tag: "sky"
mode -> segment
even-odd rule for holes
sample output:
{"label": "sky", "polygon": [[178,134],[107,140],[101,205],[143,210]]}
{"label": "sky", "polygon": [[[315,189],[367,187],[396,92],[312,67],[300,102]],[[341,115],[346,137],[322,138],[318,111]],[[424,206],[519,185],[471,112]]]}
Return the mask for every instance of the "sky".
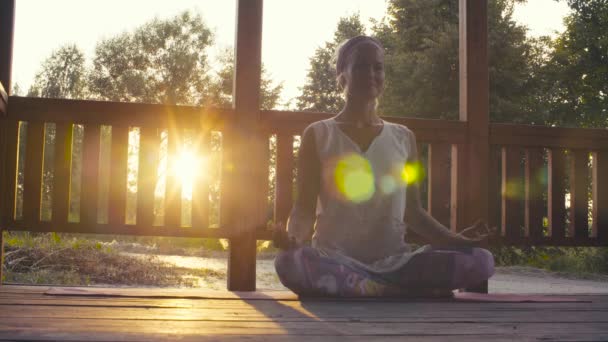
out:
{"label": "sky", "polygon": [[[64,44],[73,43],[80,47],[88,60],[92,59],[95,45],[100,39],[108,38],[125,31],[130,31],[155,17],[168,18],[188,9],[201,13],[205,21],[215,34],[215,46],[210,52],[211,58],[222,49],[234,45],[236,0],[230,0],[17,0],[15,26],[12,79],[25,91],[29,88],[42,62],[55,50]],[[339,17],[359,13],[363,22],[368,23],[371,18],[379,20],[386,14],[386,1],[380,0],[264,0],[264,15],[262,59],[272,78],[284,86],[282,97],[283,103],[299,94],[299,89],[304,83],[309,60],[317,47],[332,39]],[[568,13],[568,7],[563,1],[547,0],[528,0],[527,4],[517,6],[515,10],[515,20],[528,26],[530,34],[536,36],[563,30],[562,18]]]}

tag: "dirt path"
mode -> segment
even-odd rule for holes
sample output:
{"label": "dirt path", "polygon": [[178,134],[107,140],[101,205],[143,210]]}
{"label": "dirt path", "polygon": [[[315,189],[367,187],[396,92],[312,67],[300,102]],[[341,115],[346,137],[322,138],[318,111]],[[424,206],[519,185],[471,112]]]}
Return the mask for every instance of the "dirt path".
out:
{"label": "dirt path", "polygon": [[[567,278],[558,274],[543,270],[527,267],[498,267],[495,275],[489,280],[489,288],[491,292],[512,293],[522,293],[581,294],[608,294],[608,277],[598,277],[592,280]],[[225,275],[227,264],[227,259],[222,257],[200,257],[169,255],[158,255],[159,260],[181,267],[193,269],[204,268],[221,272]],[[257,259],[257,289],[285,289],[279,281],[274,270],[272,258]],[[225,276],[221,278],[206,278],[198,277],[198,286],[221,290],[226,288]],[[142,257],[146,254],[124,253],[131,256]]]}

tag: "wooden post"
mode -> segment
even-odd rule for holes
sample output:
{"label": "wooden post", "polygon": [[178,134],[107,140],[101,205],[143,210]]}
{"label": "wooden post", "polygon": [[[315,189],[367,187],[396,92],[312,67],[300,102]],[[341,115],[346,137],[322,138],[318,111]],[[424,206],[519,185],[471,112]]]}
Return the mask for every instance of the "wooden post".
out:
{"label": "wooden post", "polygon": [[223,148],[221,226],[231,230],[228,270],[228,289],[232,291],[255,291],[256,246],[255,229],[265,223],[266,196],[268,191],[263,186],[268,182],[263,178],[268,176],[261,159],[266,155],[267,143],[259,127],[262,29],[263,0],[238,0],[237,9],[235,56],[235,70],[233,94],[233,104],[235,117],[230,120],[223,134],[225,141]]}
{"label": "wooden post", "polygon": [[4,87],[7,94],[11,94],[11,78],[12,56],[14,29],[15,7],[15,0],[2,0],[0,3],[0,82]]}
{"label": "wooden post", "polygon": [[[15,8],[15,0],[2,0],[0,3],[0,85],[4,87],[4,95],[9,95],[11,91],[11,77],[12,59],[14,30]],[[2,282],[2,273],[4,242],[2,237],[6,222],[8,214],[4,209],[9,207],[5,202],[10,201],[7,195],[8,170],[7,157],[8,149],[6,124],[2,118],[8,109],[8,99],[3,96],[0,100],[0,107],[4,108],[0,114],[0,194],[4,195],[0,200],[0,286]]]}
{"label": "wooden post", "polygon": [[[453,171],[452,181],[457,182],[452,186],[456,192],[451,198],[464,202],[456,203],[454,213],[456,217],[452,219],[454,229],[459,230],[473,223],[478,219],[482,219],[488,222],[489,212],[488,174],[489,170],[489,77],[487,45],[488,38],[487,15],[487,0],[459,0],[459,105],[460,121],[467,121],[467,143],[457,147],[457,152],[453,155],[456,167]],[[487,292],[487,284],[482,284],[478,287],[469,290],[479,292]]]}

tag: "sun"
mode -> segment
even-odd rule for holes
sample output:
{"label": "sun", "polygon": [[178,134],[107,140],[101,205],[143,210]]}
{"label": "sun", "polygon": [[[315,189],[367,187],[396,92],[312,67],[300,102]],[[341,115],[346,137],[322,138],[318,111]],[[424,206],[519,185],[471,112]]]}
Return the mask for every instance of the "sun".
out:
{"label": "sun", "polygon": [[192,200],[192,196],[193,186],[196,180],[205,174],[206,164],[206,158],[199,154],[189,147],[183,147],[178,153],[176,158],[172,166],[172,174],[178,181],[181,185],[182,189],[182,199]]}

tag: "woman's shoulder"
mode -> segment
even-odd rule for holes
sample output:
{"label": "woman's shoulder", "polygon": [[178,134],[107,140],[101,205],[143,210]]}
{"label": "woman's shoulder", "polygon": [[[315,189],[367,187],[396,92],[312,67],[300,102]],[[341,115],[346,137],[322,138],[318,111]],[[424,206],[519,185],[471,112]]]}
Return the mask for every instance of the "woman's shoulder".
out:
{"label": "woman's shoulder", "polygon": [[409,141],[415,138],[414,134],[411,129],[410,129],[406,126],[402,124],[387,122],[389,121],[384,121],[384,124],[388,127],[392,134],[397,140],[404,141]]}
{"label": "woman's shoulder", "polygon": [[327,132],[330,124],[332,119],[334,118],[328,118],[330,119],[325,119],[313,122],[306,127],[303,132],[303,136],[315,136],[319,134],[323,134],[323,132]]}

